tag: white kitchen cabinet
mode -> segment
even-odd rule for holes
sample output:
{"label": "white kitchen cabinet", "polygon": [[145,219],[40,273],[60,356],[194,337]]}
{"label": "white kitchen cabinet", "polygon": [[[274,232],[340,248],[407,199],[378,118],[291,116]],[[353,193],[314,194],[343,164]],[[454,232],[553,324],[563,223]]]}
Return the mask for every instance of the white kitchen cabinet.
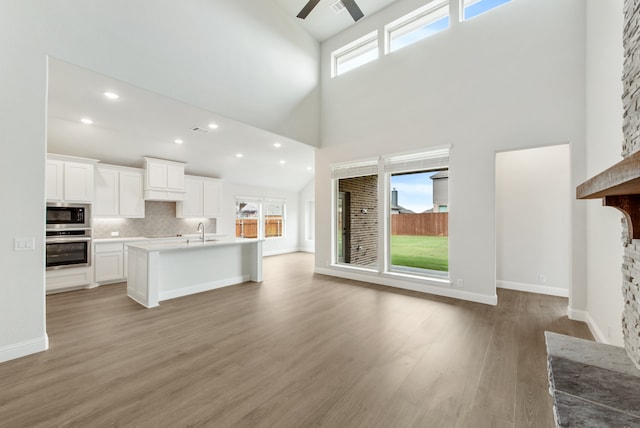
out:
{"label": "white kitchen cabinet", "polygon": [[47,161],[46,181],[47,191],[47,201],[52,202],[91,203],[94,197],[94,166],[97,160],[49,154]]}
{"label": "white kitchen cabinet", "polygon": [[144,196],[146,200],[171,201],[178,201],[183,200],[185,191],[184,174],[185,163],[145,157],[145,169]]}
{"label": "white kitchen cabinet", "polygon": [[94,248],[94,254],[95,282],[99,283],[116,282],[121,281],[125,278],[124,269],[124,265],[123,242],[107,242],[103,243],[95,243]]}
{"label": "white kitchen cabinet", "polygon": [[46,166],[46,193],[47,201],[54,202],[60,202],[64,200],[64,162],[62,161],[48,159]]}
{"label": "white kitchen cabinet", "polygon": [[64,169],[64,198],[66,202],[93,202],[94,184],[94,165],[81,163],[69,162],[65,162]]}
{"label": "white kitchen cabinet", "polygon": [[218,180],[204,177],[185,176],[185,195],[183,201],[176,202],[176,217],[181,218],[215,218],[219,216],[220,206],[220,192],[221,184]]}
{"label": "white kitchen cabinet", "polygon": [[95,200],[93,213],[95,217],[145,218],[145,210],[143,190],[144,175],[142,170],[138,169],[112,166],[98,166],[96,170]]}

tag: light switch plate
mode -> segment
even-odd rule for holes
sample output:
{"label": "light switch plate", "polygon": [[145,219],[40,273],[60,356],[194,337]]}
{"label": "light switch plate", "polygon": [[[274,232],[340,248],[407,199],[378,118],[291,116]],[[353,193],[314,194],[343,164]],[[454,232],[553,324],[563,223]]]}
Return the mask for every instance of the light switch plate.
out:
{"label": "light switch plate", "polygon": [[34,251],[35,245],[35,239],[32,237],[28,238],[15,238],[14,243],[14,250],[17,251]]}

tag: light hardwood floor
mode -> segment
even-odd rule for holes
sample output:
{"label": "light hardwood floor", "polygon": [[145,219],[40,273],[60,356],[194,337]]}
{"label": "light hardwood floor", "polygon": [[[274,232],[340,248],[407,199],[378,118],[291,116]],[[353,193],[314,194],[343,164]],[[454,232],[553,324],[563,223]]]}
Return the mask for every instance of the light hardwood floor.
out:
{"label": "light hardwood floor", "polygon": [[586,325],[566,319],[567,299],[499,290],[499,305],[495,307],[385,288],[312,274],[313,255],[300,253],[266,258],[263,284],[249,283],[164,302],[158,308],[146,309],[127,299],[124,283],[47,297],[47,316],[50,351],[0,365],[0,427],[225,427],[229,426],[250,427],[553,427],[550,398],[547,392],[544,329],[591,339]]}

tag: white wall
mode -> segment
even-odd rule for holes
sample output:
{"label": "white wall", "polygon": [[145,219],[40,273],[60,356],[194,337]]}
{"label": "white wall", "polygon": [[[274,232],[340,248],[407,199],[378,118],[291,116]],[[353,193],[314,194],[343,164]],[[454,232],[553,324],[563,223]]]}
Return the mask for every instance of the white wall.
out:
{"label": "white wall", "polygon": [[[270,2],[246,0],[189,0],[173,2],[111,0],[102,2],[78,0],[3,0],[0,4],[0,132],[3,142],[0,148],[0,175],[3,185],[3,207],[20,207],[2,210],[0,225],[0,259],[2,263],[3,283],[0,289],[0,362],[46,348],[44,288],[44,181],[46,142],[46,59],[49,55],[207,110],[311,144],[318,144],[318,44],[278,7]],[[34,237],[36,250],[32,252],[13,252],[13,240],[17,237]]]}
{"label": "white wall", "polygon": [[[623,20],[623,0],[587,0],[587,93],[586,116],[587,175],[592,176],[620,161],[623,137],[622,130],[622,73],[623,51],[622,42]],[[587,269],[588,273],[587,282],[588,303],[585,318],[598,340],[618,345],[623,345],[621,319],[623,308],[621,263],[623,256],[621,220],[622,214],[613,208],[603,207],[600,200],[583,201],[587,206]]]}
{"label": "white wall", "polygon": [[269,199],[283,200],[286,204],[285,231],[285,236],[281,238],[269,238],[265,240],[263,250],[265,256],[293,252],[298,251],[299,241],[299,196],[298,192],[290,192],[274,189],[270,189],[229,182],[225,181],[222,186],[221,205],[221,214],[219,219],[217,219],[216,232],[224,234],[228,236],[235,236],[235,203],[237,197],[246,197],[264,200]]}
{"label": "white wall", "polygon": [[300,237],[299,247],[300,251],[309,252],[315,252],[315,181],[311,180],[299,193],[299,239]]}
{"label": "white wall", "polygon": [[[452,144],[450,160],[450,274],[454,284],[464,280],[464,289],[454,290],[445,285],[429,291],[485,302],[495,302],[495,183],[494,161],[496,152],[569,142],[571,146],[571,180],[573,188],[585,179],[584,118],[585,86],[585,2],[581,0],[516,0],[463,24],[453,23],[450,29],[335,78],[330,79],[330,52],[392,20],[422,2],[402,0],[322,44],[321,94],[322,148],[316,155],[316,198],[317,210],[316,269],[339,270],[329,266],[331,250],[331,184],[329,173],[331,163],[430,147],[435,145]],[[572,250],[571,282],[576,292],[572,294],[570,304],[577,308],[586,308],[584,232],[586,209],[582,201],[574,201],[571,206]],[[457,14],[455,1],[452,16]]]}
{"label": "white wall", "polygon": [[568,297],[571,273],[570,264],[571,247],[570,208],[574,193],[570,185],[570,156],[569,145],[554,146],[505,152],[496,154],[496,273],[498,287]]}

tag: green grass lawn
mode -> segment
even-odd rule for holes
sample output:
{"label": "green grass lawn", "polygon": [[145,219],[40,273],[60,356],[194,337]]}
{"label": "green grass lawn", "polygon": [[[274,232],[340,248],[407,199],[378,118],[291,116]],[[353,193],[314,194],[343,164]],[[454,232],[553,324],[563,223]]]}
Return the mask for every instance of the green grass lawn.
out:
{"label": "green grass lawn", "polygon": [[430,236],[416,236],[392,235],[391,240],[391,265],[411,267],[441,271],[448,271],[448,237]]}

